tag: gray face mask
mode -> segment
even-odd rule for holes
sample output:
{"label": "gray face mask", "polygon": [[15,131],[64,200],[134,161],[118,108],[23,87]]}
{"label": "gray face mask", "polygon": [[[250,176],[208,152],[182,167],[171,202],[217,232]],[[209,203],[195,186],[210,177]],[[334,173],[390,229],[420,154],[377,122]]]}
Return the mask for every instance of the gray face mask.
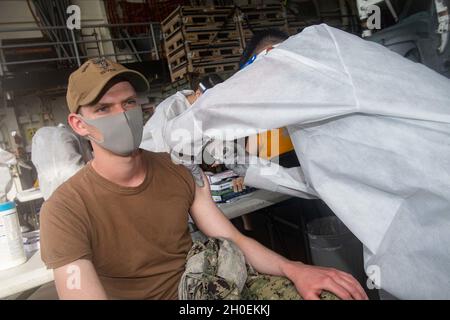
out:
{"label": "gray face mask", "polygon": [[124,112],[110,116],[106,116],[96,119],[88,119],[82,118],[87,124],[93,126],[100,132],[104,139],[100,140],[95,139],[91,136],[88,136],[89,139],[95,142],[104,148],[118,155],[127,156],[137,149],[141,143],[143,131],[143,118],[141,106],[139,106]]}

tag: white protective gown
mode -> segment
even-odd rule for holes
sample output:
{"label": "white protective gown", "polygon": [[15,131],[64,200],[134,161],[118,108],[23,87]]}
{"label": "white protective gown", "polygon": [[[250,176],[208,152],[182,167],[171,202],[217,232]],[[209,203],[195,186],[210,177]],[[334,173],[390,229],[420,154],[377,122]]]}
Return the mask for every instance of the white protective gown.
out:
{"label": "white protective gown", "polygon": [[154,113],[144,126],[143,132],[143,136],[140,148],[148,151],[159,152],[170,152],[170,149],[164,140],[163,135],[163,131],[167,122],[168,121],[185,111],[190,107],[190,104],[186,97],[195,93],[191,90],[182,90],[169,97],[160,103],[156,108]]}
{"label": "white protective gown", "polygon": [[246,130],[262,131],[287,126],[302,168],[281,169],[271,174],[263,173],[260,166],[252,166],[246,174],[246,184],[299,196],[311,195],[320,197],[364,244],[366,270],[380,287],[400,299],[429,298],[450,299],[450,80],[423,65],[412,62],[380,45],[323,24],[306,28],[224,82],[209,90],[187,111],[168,123],[166,132],[171,133],[176,129],[183,130],[188,138],[181,142],[167,135],[166,139],[173,148],[193,142],[203,144],[202,139],[223,138],[226,131],[228,140],[248,135]]}

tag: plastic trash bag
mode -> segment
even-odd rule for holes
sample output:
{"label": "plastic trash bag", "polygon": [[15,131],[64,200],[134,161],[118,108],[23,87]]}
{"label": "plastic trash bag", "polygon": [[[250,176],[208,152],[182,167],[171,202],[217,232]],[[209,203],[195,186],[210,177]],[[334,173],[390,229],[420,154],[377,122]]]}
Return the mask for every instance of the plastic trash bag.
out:
{"label": "plastic trash bag", "polygon": [[38,173],[39,185],[45,200],[47,200],[58,187],[82,168],[91,157],[90,151],[86,141],[62,125],[57,127],[43,127],[38,130],[33,137],[32,142],[32,161]]}
{"label": "plastic trash bag", "polygon": [[12,177],[10,171],[9,166],[15,165],[17,163],[16,159],[14,155],[0,148],[0,202],[4,202],[7,200],[6,197],[13,185],[12,181]]}

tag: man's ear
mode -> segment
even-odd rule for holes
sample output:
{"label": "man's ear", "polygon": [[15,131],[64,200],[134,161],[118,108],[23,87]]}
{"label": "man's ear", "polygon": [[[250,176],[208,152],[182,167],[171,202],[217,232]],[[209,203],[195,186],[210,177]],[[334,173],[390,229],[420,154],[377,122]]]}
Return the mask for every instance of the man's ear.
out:
{"label": "man's ear", "polygon": [[79,135],[84,137],[88,135],[89,134],[89,130],[87,128],[86,123],[82,120],[80,115],[75,113],[70,113],[68,116],[68,124],[70,125],[74,132],[75,132]]}

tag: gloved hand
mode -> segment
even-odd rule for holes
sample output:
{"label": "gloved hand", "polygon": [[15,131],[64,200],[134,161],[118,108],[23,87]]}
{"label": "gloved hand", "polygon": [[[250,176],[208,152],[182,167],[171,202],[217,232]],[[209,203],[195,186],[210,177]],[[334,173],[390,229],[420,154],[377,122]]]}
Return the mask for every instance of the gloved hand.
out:
{"label": "gloved hand", "polygon": [[241,146],[235,141],[227,141],[223,148],[223,154],[224,164],[227,169],[231,170],[238,175],[242,177],[246,175],[247,170],[249,166],[248,161],[248,154],[242,146]]}
{"label": "gloved hand", "polygon": [[246,174],[247,170],[249,166],[248,164],[242,164],[232,163],[230,164],[225,164],[225,167],[230,170],[231,170],[238,175],[242,177],[244,177]]}

